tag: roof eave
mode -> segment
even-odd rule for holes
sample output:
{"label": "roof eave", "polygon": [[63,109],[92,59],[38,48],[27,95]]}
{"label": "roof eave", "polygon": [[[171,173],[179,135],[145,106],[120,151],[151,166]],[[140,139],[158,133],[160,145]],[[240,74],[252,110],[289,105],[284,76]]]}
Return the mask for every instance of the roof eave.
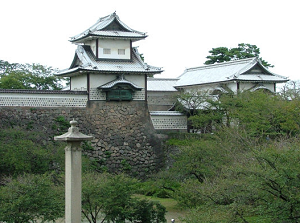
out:
{"label": "roof eave", "polygon": [[143,73],[147,75],[152,75],[157,74],[162,72],[164,71],[125,71],[103,70],[87,69],[78,67],[72,70],[68,70],[65,72],[63,72],[55,74],[57,76],[61,76],[70,77],[78,75],[85,73],[93,73],[110,74],[125,74],[123,73],[129,74],[127,73],[135,74],[139,74]]}
{"label": "roof eave", "polygon": [[143,36],[132,37],[124,36],[116,36],[104,35],[88,34],[89,35],[85,35],[78,38],[70,39],[69,41],[73,43],[80,43],[84,42],[82,40],[90,38],[93,39],[94,36],[96,40],[98,38],[111,39],[128,39],[133,41],[137,41],[145,39],[147,37],[148,37],[147,35]]}
{"label": "roof eave", "polygon": [[228,82],[232,82],[235,80],[233,79],[229,79],[231,80],[222,81],[210,82],[195,84],[180,85],[174,85],[174,88],[188,87],[193,86],[204,85],[211,84],[224,83]]}

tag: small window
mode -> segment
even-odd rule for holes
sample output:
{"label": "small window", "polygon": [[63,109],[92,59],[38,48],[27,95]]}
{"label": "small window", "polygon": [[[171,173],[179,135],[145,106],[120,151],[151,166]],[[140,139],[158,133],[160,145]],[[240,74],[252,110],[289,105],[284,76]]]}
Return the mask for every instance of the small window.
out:
{"label": "small window", "polygon": [[132,92],[130,90],[120,89],[114,89],[109,91],[108,90],[106,97],[107,101],[128,101],[132,100]]}
{"label": "small window", "polygon": [[125,55],[125,49],[118,49],[118,54],[121,55]]}
{"label": "small window", "polygon": [[103,50],[103,54],[111,54],[111,49],[107,48],[104,48]]}

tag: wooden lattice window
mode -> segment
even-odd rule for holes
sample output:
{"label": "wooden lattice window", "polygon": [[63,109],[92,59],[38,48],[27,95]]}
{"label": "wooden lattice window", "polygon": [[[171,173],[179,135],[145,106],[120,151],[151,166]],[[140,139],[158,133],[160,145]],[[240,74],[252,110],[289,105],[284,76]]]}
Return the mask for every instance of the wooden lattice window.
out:
{"label": "wooden lattice window", "polygon": [[107,91],[107,97],[106,95],[107,101],[115,100],[113,101],[127,101],[132,100],[132,92],[130,90],[124,89],[113,89],[109,91]]}

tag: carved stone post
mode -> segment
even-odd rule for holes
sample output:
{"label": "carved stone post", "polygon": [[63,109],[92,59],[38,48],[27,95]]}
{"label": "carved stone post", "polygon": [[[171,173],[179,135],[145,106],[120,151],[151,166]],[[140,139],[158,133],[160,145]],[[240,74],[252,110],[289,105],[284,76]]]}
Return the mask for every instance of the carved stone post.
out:
{"label": "carved stone post", "polygon": [[81,147],[80,145],[82,141],[94,139],[92,138],[94,137],[85,135],[79,132],[79,129],[76,127],[77,121],[73,120],[74,121],[70,121],[71,126],[68,130],[68,132],[62,135],[53,137],[55,141],[56,140],[66,141],[67,145],[65,149],[65,223],[81,223],[81,167],[82,169],[81,160]]}

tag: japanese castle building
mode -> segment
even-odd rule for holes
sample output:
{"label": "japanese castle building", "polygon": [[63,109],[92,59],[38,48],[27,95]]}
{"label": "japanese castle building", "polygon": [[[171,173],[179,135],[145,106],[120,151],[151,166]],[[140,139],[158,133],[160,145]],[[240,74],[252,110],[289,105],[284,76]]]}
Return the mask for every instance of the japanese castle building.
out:
{"label": "japanese castle building", "polygon": [[202,91],[209,92],[210,95],[215,96],[224,93],[233,93],[235,94],[240,91],[255,91],[260,89],[274,93],[276,92],[276,85],[280,83],[284,83],[288,81],[288,78],[273,73],[261,64],[261,62],[258,58],[254,57],[250,58],[203,66],[190,68],[186,69],[177,79],[149,78],[148,81],[148,101],[150,110],[164,109],[168,110],[172,108],[171,98],[176,98],[173,96],[181,92],[191,92]]}
{"label": "japanese castle building", "polygon": [[134,30],[122,22],[115,12],[107,16],[101,18],[92,26],[83,32],[71,38],[70,42],[78,45],[75,54],[73,61],[69,69],[61,71],[57,74],[59,76],[70,77],[70,90],[77,91],[88,91],[88,100],[121,101],[146,100],[147,86],[147,77],[162,72],[161,68],[148,65],[142,59],[137,49],[131,43],[147,38],[145,33]]}
{"label": "japanese castle building", "polygon": [[88,101],[148,101],[149,111],[168,111],[176,101],[175,95],[180,92],[185,91],[209,91],[211,95],[249,90],[254,91],[259,89],[263,89],[272,92],[276,92],[276,84],[288,81],[287,78],[273,73],[263,66],[258,58],[250,58],[186,69],[177,79],[152,78],[154,74],[160,74],[163,69],[146,64],[142,59],[136,47],[132,46],[133,42],[145,39],[147,37],[146,33],[134,30],[122,22],[115,12],[109,15],[101,18],[92,26],[83,32],[71,38],[70,42],[78,45],[75,54],[73,61],[68,69],[59,72],[57,75],[66,77],[70,77],[70,91],[86,91],[88,95]]}

